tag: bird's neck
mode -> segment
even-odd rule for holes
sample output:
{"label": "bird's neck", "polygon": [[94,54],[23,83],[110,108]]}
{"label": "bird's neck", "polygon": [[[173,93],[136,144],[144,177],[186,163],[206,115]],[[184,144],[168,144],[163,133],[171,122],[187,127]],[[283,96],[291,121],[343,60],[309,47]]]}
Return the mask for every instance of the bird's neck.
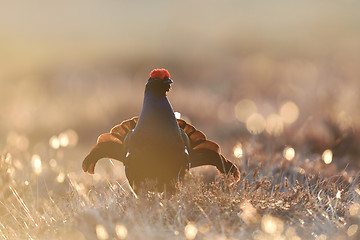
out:
{"label": "bird's neck", "polygon": [[145,91],[143,105],[142,110],[135,130],[144,130],[148,132],[157,131],[161,128],[163,131],[167,131],[174,132],[179,130],[179,128],[173,110],[165,94],[159,94],[155,92],[149,91]]}

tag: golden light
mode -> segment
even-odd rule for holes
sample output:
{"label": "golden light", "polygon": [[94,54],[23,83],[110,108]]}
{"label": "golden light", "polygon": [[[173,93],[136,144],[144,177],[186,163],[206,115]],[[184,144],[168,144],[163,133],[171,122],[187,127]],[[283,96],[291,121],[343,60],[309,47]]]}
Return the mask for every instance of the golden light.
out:
{"label": "golden light", "polygon": [[174,112],[175,117],[176,119],[180,119],[181,117],[181,113],[179,112]]}
{"label": "golden light", "polygon": [[42,171],[42,164],[40,156],[36,154],[34,154],[31,159],[31,163],[33,170],[35,173],[35,174],[39,175]]}
{"label": "golden light", "polygon": [[235,105],[235,115],[238,120],[245,123],[251,115],[257,112],[257,107],[255,103],[252,100],[248,99],[244,99],[240,101]]}
{"label": "golden light", "polygon": [[60,146],[60,142],[57,136],[52,136],[49,140],[49,145],[54,149],[59,149]]}
{"label": "golden light", "polygon": [[298,119],[299,115],[299,109],[297,105],[293,102],[290,101],[283,104],[280,109],[280,115],[284,122],[290,124],[294,122]]}
{"label": "golden light", "polygon": [[325,162],[323,163],[330,164],[332,162],[333,154],[331,150],[328,149],[324,151],[322,155],[322,160]]}
{"label": "golden light", "polygon": [[68,145],[71,146],[76,146],[78,142],[78,134],[76,133],[77,132],[71,129],[69,129],[64,132],[67,136],[68,140]]}
{"label": "golden light", "polygon": [[293,160],[295,156],[295,152],[294,148],[290,147],[286,147],[283,151],[283,155],[285,159],[289,161]]}
{"label": "golden light", "polygon": [[264,215],[262,218],[261,222],[261,226],[263,231],[269,234],[280,234],[283,232],[284,228],[284,223],[279,219],[270,215]]}
{"label": "golden light", "polygon": [[354,235],[355,235],[358,230],[358,225],[356,224],[354,224],[350,226],[347,231],[347,235],[350,237]]}
{"label": "golden light", "polygon": [[277,136],[281,135],[284,129],[284,125],[283,120],[281,116],[277,114],[270,114],[266,119],[266,130],[270,135]]}
{"label": "golden light", "polygon": [[56,180],[59,184],[60,183],[64,182],[65,178],[65,174],[62,172],[60,172],[56,178]]}
{"label": "golden light", "polygon": [[54,159],[50,159],[49,162],[50,167],[53,168],[53,169],[57,167],[57,161]]}
{"label": "golden light", "polygon": [[340,199],[341,197],[341,192],[342,191],[338,190],[336,196],[337,199]]}
{"label": "golden light", "polygon": [[349,212],[351,216],[356,216],[359,212],[360,205],[356,203],[352,204],[349,208]]}
{"label": "golden light", "polygon": [[238,144],[234,146],[233,151],[234,156],[237,158],[241,158],[243,155],[243,151],[241,143],[238,143]]}
{"label": "golden light", "polygon": [[357,187],[355,190],[355,192],[359,195],[360,195],[360,191]]}
{"label": "golden light", "polygon": [[259,134],[263,132],[265,128],[266,123],[264,118],[261,114],[255,113],[254,113],[247,119],[246,124],[247,129],[250,133],[255,134]]}
{"label": "golden light", "polygon": [[96,226],[96,230],[97,238],[100,240],[107,240],[109,237],[109,235],[106,229],[103,225],[99,224]]}
{"label": "golden light", "polygon": [[60,133],[58,138],[59,140],[60,146],[65,147],[67,147],[69,144],[69,138],[67,134],[65,133],[67,132],[62,132],[64,133]]}
{"label": "golden light", "polygon": [[115,229],[116,231],[116,235],[117,235],[119,239],[126,239],[128,235],[128,231],[126,227],[125,226],[121,224],[117,224]]}
{"label": "golden light", "polygon": [[327,236],[325,234],[321,234],[315,239],[318,240],[327,240]]}
{"label": "golden light", "polygon": [[186,225],[185,230],[184,229],[186,239],[190,240],[195,239],[196,235],[197,235],[198,231],[197,227],[192,223],[190,223]]}
{"label": "golden light", "polygon": [[240,207],[242,211],[242,212],[237,215],[243,220],[246,225],[252,225],[257,224],[260,218],[260,216],[257,212],[257,211],[249,201],[246,201],[242,202]]}

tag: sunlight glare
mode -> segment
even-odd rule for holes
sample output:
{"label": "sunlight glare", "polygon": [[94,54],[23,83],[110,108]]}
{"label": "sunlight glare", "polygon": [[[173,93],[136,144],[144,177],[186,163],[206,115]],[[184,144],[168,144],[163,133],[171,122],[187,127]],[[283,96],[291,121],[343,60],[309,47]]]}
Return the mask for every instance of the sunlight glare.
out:
{"label": "sunlight glare", "polygon": [[294,148],[290,147],[286,147],[283,151],[283,155],[285,159],[289,161],[293,160],[295,156],[295,152]]}
{"label": "sunlight glare", "polygon": [[292,101],[288,101],[281,106],[280,111],[280,115],[285,123],[289,123],[289,124],[293,123],[298,119],[299,115],[299,109],[297,105],[293,102]]}
{"label": "sunlight glare", "polygon": [[126,239],[128,234],[128,230],[127,229],[124,225],[120,224],[117,224],[116,227],[116,235],[117,235],[119,239]]}
{"label": "sunlight glare", "polygon": [[333,154],[331,150],[329,149],[328,149],[324,151],[322,155],[322,159],[326,164],[330,164],[332,162]]}
{"label": "sunlight glare", "polygon": [[181,117],[181,113],[179,112],[174,112],[175,117],[176,119],[180,119]]}
{"label": "sunlight glare", "polygon": [[248,99],[242,99],[244,100],[240,100],[235,106],[235,115],[237,119],[241,122],[247,122],[248,118],[253,114],[257,112],[257,107],[255,103],[252,100]]}
{"label": "sunlight glare", "polygon": [[40,156],[36,154],[34,154],[31,159],[31,163],[33,170],[37,176],[38,175],[42,172],[42,164]]}
{"label": "sunlight glare", "polygon": [[256,113],[254,113],[247,119],[246,124],[247,129],[250,133],[255,134],[259,134],[263,132],[265,128],[265,124],[266,124],[264,117],[260,114]]}

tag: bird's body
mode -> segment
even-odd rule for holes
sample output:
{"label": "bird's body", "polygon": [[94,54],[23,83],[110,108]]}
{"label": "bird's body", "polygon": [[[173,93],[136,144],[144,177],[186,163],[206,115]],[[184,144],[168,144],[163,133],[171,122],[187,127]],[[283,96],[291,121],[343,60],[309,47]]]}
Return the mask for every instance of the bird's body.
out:
{"label": "bird's body", "polygon": [[175,182],[183,177],[187,168],[203,165],[213,165],[217,167],[220,172],[233,174],[235,180],[239,180],[239,172],[237,167],[223,157],[217,144],[206,139],[205,135],[186,122],[175,118],[174,112],[166,96],[172,82],[167,71],[162,69],[152,71],[145,89],[143,107],[139,118],[135,118],[125,121],[119,125],[115,126],[110,133],[103,134],[99,137],[98,142],[93,148],[83,162],[83,170],[93,174],[96,162],[101,158],[108,157],[122,161],[125,167],[125,172],[130,184],[136,190],[147,180],[156,182],[157,190],[162,191],[166,188],[173,189]]}
{"label": "bird's body", "polygon": [[128,133],[124,141],[124,148],[127,156],[125,162],[125,172],[131,186],[138,186],[143,180],[148,179],[152,180],[157,179],[159,189],[163,190],[163,186],[175,179],[174,176],[185,174],[185,169],[188,164],[188,155],[185,151],[186,145],[186,141],[183,137],[172,108],[164,92],[159,92],[153,85],[154,83],[149,83],[146,87],[143,106],[139,119],[134,130]]}

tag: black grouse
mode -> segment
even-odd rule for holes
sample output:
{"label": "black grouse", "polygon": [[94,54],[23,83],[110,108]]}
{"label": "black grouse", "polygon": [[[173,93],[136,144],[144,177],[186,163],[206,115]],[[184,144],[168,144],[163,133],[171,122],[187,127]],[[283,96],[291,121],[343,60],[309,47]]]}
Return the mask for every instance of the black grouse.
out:
{"label": "black grouse", "polygon": [[136,191],[148,180],[155,182],[158,191],[162,191],[166,189],[170,191],[174,189],[174,184],[185,175],[185,171],[191,168],[204,165],[212,165],[216,167],[220,173],[233,176],[233,181],[238,181],[240,174],[238,168],[231,162],[221,155],[219,146],[214,142],[207,140],[205,134],[198,130],[188,123],[181,119],[176,119],[174,112],[167,98],[167,94],[173,81],[170,79],[170,75],[166,69],[155,69],[150,73],[150,77],[146,85],[142,110],[140,116],[124,121],[111,129],[110,133],[105,133],[99,136],[97,143],[83,161],[82,167],[84,171],[93,174],[95,165],[100,158],[112,158],[120,161],[124,164],[126,176],[131,186]]}

